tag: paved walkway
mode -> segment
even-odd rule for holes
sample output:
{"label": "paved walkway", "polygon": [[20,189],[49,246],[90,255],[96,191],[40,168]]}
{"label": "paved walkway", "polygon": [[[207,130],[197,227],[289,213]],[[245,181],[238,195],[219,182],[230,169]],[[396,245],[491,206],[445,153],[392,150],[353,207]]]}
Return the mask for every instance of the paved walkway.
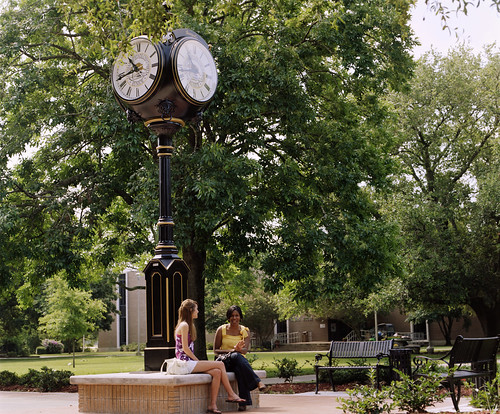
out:
{"label": "paved walkway", "polygon": [[[347,397],[345,392],[322,391],[317,395],[312,392],[297,394],[260,394],[260,407],[248,409],[248,413],[265,414],[306,414],[317,413],[342,414],[338,398]],[[0,414],[78,414],[78,393],[48,393],[26,392],[0,392]],[[441,403],[426,410],[430,413],[437,413],[445,411],[455,412],[450,398]],[[460,412],[469,412],[480,411],[468,406],[468,397],[461,397]],[[315,375],[307,375],[294,378],[294,382],[315,382]],[[284,380],[277,378],[268,378],[263,380],[267,384],[280,383]]]}
{"label": "paved walkway", "polygon": [[[283,413],[290,414],[317,413],[342,414],[338,398],[347,395],[342,392],[333,392],[320,392],[317,396],[313,393],[295,394],[264,394],[260,396],[261,407],[247,410],[249,413],[268,414],[276,414]],[[74,393],[46,393],[24,392],[0,392],[0,414],[78,414],[78,395]],[[454,412],[453,406],[449,398],[433,408],[428,408],[428,412],[438,413],[444,411]],[[476,410],[469,406],[467,397],[461,399],[460,412],[472,412]]]}

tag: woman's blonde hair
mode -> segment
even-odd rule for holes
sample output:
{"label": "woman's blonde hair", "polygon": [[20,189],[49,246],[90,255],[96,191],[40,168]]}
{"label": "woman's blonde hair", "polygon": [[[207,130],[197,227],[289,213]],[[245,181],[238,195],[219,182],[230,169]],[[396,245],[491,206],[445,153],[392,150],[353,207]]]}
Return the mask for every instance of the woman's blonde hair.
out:
{"label": "woman's blonde hair", "polygon": [[192,318],[192,313],[197,306],[197,302],[191,299],[185,299],[181,304],[178,311],[178,320],[177,325],[175,329],[179,326],[181,322],[186,322],[189,327],[189,332],[193,341],[196,340],[196,329],[194,323],[193,316]]}

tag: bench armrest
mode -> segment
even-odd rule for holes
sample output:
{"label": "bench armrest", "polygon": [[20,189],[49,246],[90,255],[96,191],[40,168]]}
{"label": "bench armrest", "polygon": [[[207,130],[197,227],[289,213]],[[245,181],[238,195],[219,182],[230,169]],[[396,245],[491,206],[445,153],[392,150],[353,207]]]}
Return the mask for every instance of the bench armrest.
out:
{"label": "bench armrest", "polygon": [[449,362],[444,359],[448,356],[448,354],[440,358],[433,358],[421,355],[418,355],[414,357],[413,361],[416,367],[414,372],[416,373],[424,364],[431,362],[439,363],[443,363],[444,362],[449,368]]}
{"label": "bench armrest", "polygon": [[444,363],[448,362],[443,359],[446,357],[437,358],[433,358],[422,355],[416,355],[414,358],[414,362],[417,364],[422,365],[423,363],[432,362],[432,361],[437,362],[446,362]]}
{"label": "bench armrest", "polygon": [[320,362],[324,356],[325,357],[329,358],[329,354],[316,354],[315,357],[315,363],[316,361],[315,365],[318,365],[319,364],[319,360]]}
{"label": "bench armrest", "polygon": [[382,352],[378,354],[377,353],[376,357],[378,361],[379,363],[380,361],[380,360],[384,358],[389,357],[389,354],[388,353],[384,353]]}

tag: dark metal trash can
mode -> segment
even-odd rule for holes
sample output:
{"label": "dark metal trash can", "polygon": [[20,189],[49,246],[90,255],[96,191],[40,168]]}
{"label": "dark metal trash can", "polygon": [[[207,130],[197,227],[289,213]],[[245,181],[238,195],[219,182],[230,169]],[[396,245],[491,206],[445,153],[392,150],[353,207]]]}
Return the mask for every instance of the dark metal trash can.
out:
{"label": "dark metal trash can", "polygon": [[389,359],[390,363],[391,381],[398,381],[402,379],[399,373],[395,371],[395,369],[406,375],[408,375],[411,379],[412,371],[411,364],[411,360],[412,350],[404,348],[396,348],[389,351],[390,352]]}

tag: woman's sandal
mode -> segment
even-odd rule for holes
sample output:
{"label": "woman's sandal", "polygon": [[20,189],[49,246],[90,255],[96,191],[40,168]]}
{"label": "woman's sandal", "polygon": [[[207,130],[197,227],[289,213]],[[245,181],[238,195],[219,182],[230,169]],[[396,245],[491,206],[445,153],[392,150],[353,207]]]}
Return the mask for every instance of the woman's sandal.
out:
{"label": "woman's sandal", "polygon": [[226,402],[233,403],[245,403],[246,401],[245,399],[239,398],[237,399],[226,399]]}
{"label": "woman's sandal", "polygon": [[216,414],[222,414],[222,411],[221,411],[217,409],[207,409],[206,413],[207,411],[207,413]]}

